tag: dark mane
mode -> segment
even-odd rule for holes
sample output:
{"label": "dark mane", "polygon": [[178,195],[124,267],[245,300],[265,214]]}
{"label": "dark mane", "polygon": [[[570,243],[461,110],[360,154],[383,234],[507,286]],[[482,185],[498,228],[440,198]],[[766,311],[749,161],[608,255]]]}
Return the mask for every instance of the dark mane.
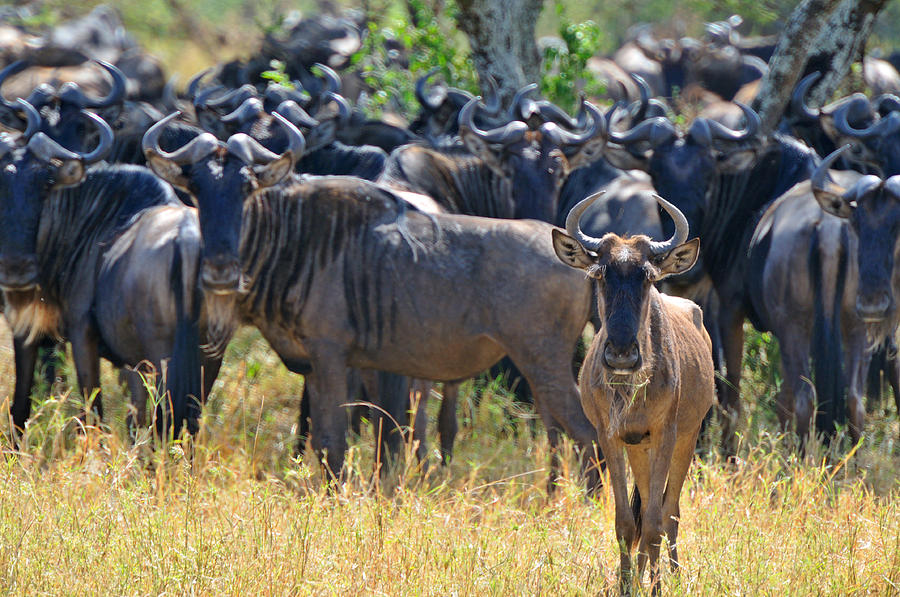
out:
{"label": "dark mane", "polygon": [[510,219],[515,217],[516,207],[512,197],[512,190],[507,181],[498,176],[479,158],[460,145],[448,147],[434,148],[417,145],[411,145],[392,154],[389,158],[380,181],[395,187],[431,196],[445,209],[451,213]]}
{"label": "dark mane", "polygon": [[85,259],[99,259],[102,252],[131,221],[144,210],[156,206],[181,205],[171,188],[144,167],[127,165],[100,166],[89,169],[85,180],[80,185],[54,192],[44,202],[38,235],[38,253],[41,259],[42,286],[47,297],[57,301],[67,288],[72,288]]}
{"label": "dark mane", "polygon": [[250,283],[242,304],[256,316],[293,326],[302,316],[312,287],[323,270],[338,268],[343,274],[344,295],[353,332],[363,346],[380,345],[392,319],[390,293],[385,281],[376,273],[388,247],[376,241],[372,230],[376,225],[396,222],[402,227],[406,212],[415,209],[385,189],[366,181],[349,177],[311,177],[289,185],[267,189],[250,198],[245,204],[242,227],[241,252],[244,273]]}

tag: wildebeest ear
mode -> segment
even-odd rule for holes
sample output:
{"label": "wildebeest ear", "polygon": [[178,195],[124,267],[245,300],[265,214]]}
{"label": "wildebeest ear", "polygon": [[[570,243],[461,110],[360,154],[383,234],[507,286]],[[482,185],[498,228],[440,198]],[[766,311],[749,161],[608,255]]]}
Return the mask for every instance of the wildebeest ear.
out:
{"label": "wildebeest ear", "polygon": [[695,238],[676,247],[670,251],[653,259],[653,263],[660,271],[659,280],[671,275],[681,274],[691,269],[697,261],[699,253],[700,238]]}
{"label": "wildebeest ear", "polygon": [[55,182],[54,187],[63,187],[77,185],[83,180],[86,173],[84,163],[79,159],[68,159],[63,161],[56,170]]}
{"label": "wildebeest ear", "polygon": [[148,151],[146,155],[149,166],[155,174],[167,182],[183,190],[188,191],[188,183],[187,179],[184,175],[181,166],[170,160],[156,154],[154,152]]}
{"label": "wildebeest ear", "polygon": [[493,150],[487,142],[476,134],[463,125],[459,130],[460,136],[465,146],[470,152],[483,160],[489,168],[501,176],[505,175],[499,154]]}
{"label": "wildebeest ear", "polygon": [[612,145],[607,145],[604,152],[606,159],[614,166],[623,170],[631,170],[635,169],[644,171],[648,171],[649,165],[649,160],[647,156],[639,155],[634,153],[623,147]]}
{"label": "wildebeest ear", "polygon": [[268,187],[277,184],[293,171],[294,161],[290,155],[286,154],[264,166],[260,166],[256,168],[257,181],[260,187]]}
{"label": "wildebeest ear", "polygon": [[729,174],[738,172],[750,168],[756,160],[757,154],[757,149],[742,149],[719,154],[717,157],[717,170],[722,173]]}
{"label": "wildebeest ear", "polygon": [[[849,218],[852,213],[855,202],[845,200],[842,189],[836,185],[831,184],[832,189],[826,189],[818,188],[813,184],[813,193],[821,208],[827,213],[844,219]],[[840,192],[833,190],[838,188]]]}
{"label": "wildebeest ear", "polygon": [[557,229],[552,229],[552,239],[553,247],[559,259],[565,264],[577,269],[585,269],[595,264],[594,259],[577,240]]}

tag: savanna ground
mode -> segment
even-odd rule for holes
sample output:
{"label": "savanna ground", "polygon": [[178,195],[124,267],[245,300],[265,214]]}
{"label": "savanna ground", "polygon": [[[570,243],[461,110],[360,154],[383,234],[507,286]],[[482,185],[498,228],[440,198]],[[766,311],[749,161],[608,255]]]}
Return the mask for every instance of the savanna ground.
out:
{"label": "savanna ground", "polygon": [[[605,490],[594,501],[585,497],[571,452],[558,491],[546,497],[547,444],[540,426],[534,440],[524,411],[509,428],[506,412],[513,407],[508,395],[489,384],[479,409],[464,404],[461,416],[475,419],[461,428],[453,465],[420,470],[412,456],[380,486],[373,478],[373,438],[369,430],[351,441],[349,481],[329,494],[310,453],[303,463],[292,458],[292,437],[302,379],[286,371],[255,331],[244,330],[229,348],[223,371],[205,411],[202,432],[192,445],[154,450],[146,434],[131,446],[124,426],[124,393],[112,368],[103,367],[108,424],[78,432],[78,399],[64,382],[55,384],[51,398],[35,402],[35,416],[17,452],[4,437],[0,479],[0,586],[13,595],[63,594],[588,595],[615,593],[617,558],[612,498]],[[849,459],[846,450],[830,457],[816,444],[801,462],[773,431],[770,344],[752,341],[745,392],[750,400],[739,461],[726,465],[717,455],[695,460],[682,497],[681,574],[663,573],[665,595],[803,595],[900,594],[900,483],[896,480],[898,427],[894,413],[870,413],[866,438]],[[0,358],[0,397],[11,395],[13,374],[9,336],[4,328]],[[75,380],[69,365],[62,366],[61,377]]]}

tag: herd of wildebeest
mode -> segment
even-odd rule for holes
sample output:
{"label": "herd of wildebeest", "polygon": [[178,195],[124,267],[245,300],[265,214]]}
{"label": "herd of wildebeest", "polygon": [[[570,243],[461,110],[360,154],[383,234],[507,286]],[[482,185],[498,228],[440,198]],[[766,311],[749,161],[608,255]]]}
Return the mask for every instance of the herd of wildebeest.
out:
{"label": "herd of wildebeest", "polygon": [[[736,20],[709,25],[705,40],[652,40],[644,30],[612,57],[594,61],[620,100],[604,111],[584,99],[573,117],[526,86],[504,107],[488,81],[485,101],[422,75],[415,88],[422,109],[405,124],[367,119],[342,93],[341,68],[351,25],[333,16],[305,20],[285,42],[267,39],[259,56],[198,73],[180,96],[164,85],[160,66],[136,46],[111,11],[104,9],[40,35],[0,24],[0,87],[0,286],[14,342],[16,381],[11,410],[12,435],[26,426],[39,347],[69,341],[82,395],[98,391],[100,357],[123,369],[133,400],[129,425],[148,426],[147,376],[155,373],[162,400],[152,414],[158,431],[195,430],[230,339],[240,325],[256,326],[289,370],[305,376],[300,450],[309,438],[329,473],[340,476],[346,447],[347,405],[360,394],[379,407],[372,415],[387,453],[396,453],[403,439],[392,422],[412,420],[419,457],[427,457],[422,401],[411,410],[410,395],[427,396],[431,382],[445,383],[439,425],[444,460],[453,453],[458,385],[504,359],[545,425],[552,447],[564,432],[580,447],[591,487],[598,483],[598,459],[610,472],[624,577],[635,545],[656,576],[662,534],[668,535],[670,560],[677,562],[678,499],[704,418],[718,400],[725,453],[734,451],[745,319],[779,339],[783,374],[776,407],[783,427],[803,439],[816,430],[829,439],[845,421],[853,441],[864,431],[866,380],[874,357],[899,395],[896,347],[900,196],[900,98],[886,91],[871,99],[859,92],[814,110],[803,99],[817,72],[802,78],[778,130],[763,130],[757,113],[734,99],[767,68],[734,31]],[[707,102],[687,128],[676,123],[669,102],[676,86]],[[589,321],[596,331],[576,385],[572,357]],[[285,60],[289,87],[259,77],[273,57]],[[636,485],[630,499],[626,482],[626,452]],[[718,86],[703,86],[705,72]],[[103,416],[99,393],[92,405]]]}

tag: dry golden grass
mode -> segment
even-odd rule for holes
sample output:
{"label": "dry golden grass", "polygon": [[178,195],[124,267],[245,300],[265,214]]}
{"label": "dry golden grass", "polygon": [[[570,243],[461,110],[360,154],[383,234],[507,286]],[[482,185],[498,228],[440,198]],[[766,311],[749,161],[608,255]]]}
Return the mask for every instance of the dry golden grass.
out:
{"label": "dry golden grass", "polygon": [[[226,366],[205,414],[204,430],[193,446],[177,445],[164,454],[152,448],[146,434],[133,446],[124,437],[122,394],[113,371],[104,367],[105,404],[110,410],[108,426],[75,433],[76,399],[57,395],[40,403],[19,452],[6,447],[0,478],[0,585],[12,594],[148,594],[587,595],[615,593],[617,557],[612,499],[605,492],[595,500],[586,499],[574,472],[567,470],[556,494],[546,497],[547,447],[542,432],[533,441],[526,421],[518,421],[517,435],[508,430],[503,410],[510,400],[501,394],[489,396],[460,435],[455,459],[448,471],[435,466],[423,473],[410,455],[382,485],[371,477],[373,441],[369,430],[351,443],[348,482],[331,493],[323,488],[317,466],[291,458],[300,377],[289,375],[254,332],[243,331],[229,349]],[[664,593],[678,595],[835,595],[900,593],[900,502],[898,496],[895,418],[873,417],[864,443],[851,458],[829,457],[816,445],[802,463],[771,432],[770,414],[752,414],[739,462],[728,466],[715,457],[696,461],[682,497],[681,574],[663,573]],[[10,394],[13,380],[10,350],[0,353],[0,397]],[[574,470],[571,453],[564,462]]]}

